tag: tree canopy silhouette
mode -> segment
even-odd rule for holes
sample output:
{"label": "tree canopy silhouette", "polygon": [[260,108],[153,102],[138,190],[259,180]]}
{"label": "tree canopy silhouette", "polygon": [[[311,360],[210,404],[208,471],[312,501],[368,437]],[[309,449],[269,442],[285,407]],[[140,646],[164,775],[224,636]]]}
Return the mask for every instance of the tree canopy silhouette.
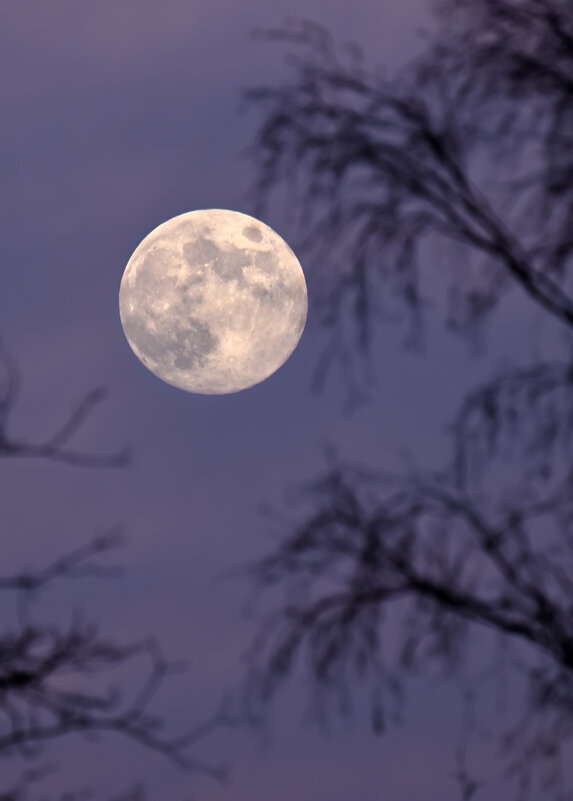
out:
{"label": "tree canopy silhouette", "polygon": [[[473,340],[515,292],[544,314],[562,340],[555,359],[506,369],[463,399],[451,425],[451,455],[432,471],[374,471],[336,458],[303,494],[307,505],[288,524],[283,542],[249,571],[258,589],[284,591],[252,645],[248,703],[266,704],[303,655],[317,692],[347,701],[355,687],[370,683],[373,728],[381,730],[405,690],[408,675],[438,667],[455,676],[470,676],[476,638],[489,631],[499,645],[489,678],[511,669],[521,692],[521,713],[512,725],[498,729],[500,753],[521,800],[534,788],[556,798],[569,798],[563,759],[573,736],[573,365],[571,354],[573,319],[573,6],[565,0],[446,0],[438,5],[439,27],[421,55],[392,78],[368,67],[357,46],[337,46],[324,28],[309,21],[294,21],[259,35],[291,45],[292,78],[279,85],[250,88],[245,99],[263,112],[251,153],[258,170],[252,196],[267,204],[271,191],[284,183],[291,205],[296,207],[313,271],[317,315],[333,337],[318,370],[321,382],[336,359],[371,358],[373,324],[395,306],[406,312],[409,343],[423,340],[425,314],[445,296],[444,315],[451,331]],[[482,786],[467,774],[467,742],[480,728],[471,715],[460,752],[459,776],[464,798],[472,798]],[[477,678],[464,684],[466,700],[474,695]]]}

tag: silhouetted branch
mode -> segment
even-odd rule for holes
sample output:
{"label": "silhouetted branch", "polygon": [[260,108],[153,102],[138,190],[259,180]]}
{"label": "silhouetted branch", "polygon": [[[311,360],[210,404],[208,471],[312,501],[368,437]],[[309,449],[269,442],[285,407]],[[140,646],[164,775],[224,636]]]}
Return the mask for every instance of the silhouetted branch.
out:
{"label": "silhouetted branch", "polygon": [[0,458],[41,458],[84,467],[121,467],[127,465],[131,459],[130,449],[123,449],[113,454],[102,455],[83,453],[70,447],[74,437],[89,417],[96,406],[104,400],[107,393],[103,388],[98,388],[86,394],[61,427],[46,441],[38,443],[32,443],[10,436],[8,432],[10,417],[19,396],[21,382],[17,365],[0,340],[0,369],[3,374],[3,385],[0,389]]}
{"label": "silhouetted branch", "polygon": [[[17,754],[27,757],[37,757],[47,743],[72,733],[90,735],[114,732],[164,756],[178,766],[218,779],[225,778],[225,769],[196,758],[192,752],[193,746],[216,729],[231,723],[230,707],[226,704],[206,720],[180,735],[165,734],[163,720],[150,709],[166,677],[181,667],[165,661],[156,642],[150,638],[137,642],[119,644],[101,634],[97,626],[77,618],[68,627],[33,624],[23,619],[15,631],[0,635],[0,758]],[[43,569],[0,580],[0,589],[13,590],[28,597],[55,580],[89,575],[102,576],[112,575],[95,558],[117,547],[122,540],[116,532],[110,532],[58,559]],[[110,688],[94,689],[107,671],[128,668],[135,660],[148,664],[147,676],[139,690],[133,689],[129,698]]]}
{"label": "silhouetted branch", "polygon": [[55,579],[59,578],[108,577],[117,576],[119,572],[117,568],[110,567],[93,560],[92,557],[100,556],[118,548],[125,544],[125,538],[120,530],[112,530],[96,537],[90,542],[57,559],[45,567],[31,573],[23,572],[11,577],[0,577],[0,590],[17,590],[29,593],[33,593]]}
{"label": "silhouetted branch", "polygon": [[[492,476],[496,457],[513,466],[513,475],[505,479],[505,497],[499,498],[500,492],[491,486],[480,497],[481,503],[512,501],[520,506],[556,508],[557,500],[554,489],[556,483],[565,482],[570,490],[573,477],[573,463],[570,457],[573,434],[573,365],[569,362],[552,361],[504,371],[500,376],[478,388],[464,399],[452,428],[455,445],[453,468],[458,485],[471,494],[477,492],[481,481]],[[565,502],[567,493],[560,490]]]}
{"label": "silhouetted branch", "polygon": [[[38,769],[25,771],[19,779],[13,784],[11,788],[0,794],[0,801],[33,801],[31,794],[36,784],[44,780],[55,772],[52,766],[46,766]],[[42,794],[42,801],[90,801],[93,797],[93,793],[88,789],[83,788],[75,791],[67,791],[57,795],[49,796]],[[145,793],[142,785],[134,785],[119,795],[114,796],[110,801],[145,801]]]}
{"label": "silhouetted branch", "polygon": [[[323,322],[330,327],[352,319],[362,348],[369,346],[371,323],[394,297],[408,308],[417,330],[425,307],[418,248],[428,238],[444,238],[460,246],[457,268],[450,274],[450,325],[469,334],[484,321],[514,283],[520,286],[534,302],[568,327],[573,325],[573,301],[563,277],[573,251],[573,237],[569,223],[573,208],[573,156],[571,87],[573,83],[572,16],[564,3],[539,4],[534,12],[532,2],[449,2],[446,8],[459,10],[462,21],[450,37],[442,36],[392,82],[365,68],[359,52],[336,47],[325,29],[307,21],[291,21],[282,29],[262,33],[266,38],[285,41],[297,47],[292,83],[247,90],[245,100],[262,108],[264,115],[250,153],[259,171],[252,197],[262,204],[281,180],[290,186],[311,255],[309,262],[318,272],[317,288]],[[496,189],[489,191],[470,164],[485,155],[496,160]],[[532,161],[543,161],[543,180],[527,180]]]}
{"label": "silhouetted branch", "polygon": [[[38,768],[25,771],[15,783],[5,791],[0,793],[0,801],[27,801],[29,790],[39,781],[43,780],[48,776],[53,773],[53,767],[48,765]],[[69,801],[74,801],[74,797],[78,799],[82,796],[76,796],[70,795]]]}
{"label": "silhouetted branch", "polygon": [[[165,660],[156,642],[152,638],[126,643],[119,643],[101,633],[98,627],[78,616],[66,626],[32,623],[32,603],[40,592],[59,580],[91,577],[108,578],[118,576],[118,568],[105,564],[101,559],[124,543],[121,531],[113,528],[37,570],[28,569],[11,576],[0,576],[0,590],[16,593],[17,626],[0,634],[0,758],[19,756],[32,759],[43,753],[51,742],[72,734],[92,737],[107,733],[115,733],[165,757],[178,766],[220,780],[226,776],[223,767],[198,759],[193,749],[203,738],[231,722],[230,705],[224,704],[211,716],[182,734],[166,733],[163,718],[153,711],[154,702],[167,677],[181,667]],[[60,428],[44,442],[32,443],[11,436],[8,432],[10,418],[19,396],[20,378],[16,363],[0,341],[0,458],[44,458],[81,466],[121,466],[129,463],[129,453],[125,450],[109,455],[83,453],[73,448],[73,440],[106,393],[102,388],[87,393]],[[52,769],[27,770],[12,787],[1,794],[1,801],[28,801],[35,787]],[[120,670],[129,671],[137,662],[147,667],[147,674],[140,688],[132,687],[125,694],[104,683],[106,672]],[[143,789],[135,785],[116,801],[144,801]],[[60,794],[57,801],[83,801],[91,796],[88,790]]]}
{"label": "silhouetted branch", "polygon": [[[355,687],[371,686],[373,726],[383,729],[388,712],[402,696],[407,674],[440,666],[448,671],[464,669],[470,636],[478,626],[510,640],[521,650],[528,683],[525,708],[557,722],[544,737],[563,747],[568,723],[573,737],[573,705],[567,695],[573,688],[573,626],[571,620],[573,549],[552,553],[543,539],[534,544],[535,526],[542,511],[534,507],[497,513],[497,520],[482,513],[443,473],[432,477],[404,477],[341,466],[332,469],[308,489],[312,511],[272,554],[255,565],[250,575],[259,589],[281,588],[284,596],[267,616],[252,646],[247,697],[251,710],[267,704],[301,658],[308,666],[316,689],[349,700]],[[526,728],[522,721],[513,733],[514,745],[525,737]],[[392,625],[392,638],[385,634]]]}
{"label": "silhouetted branch", "polygon": [[[422,54],[391,80],[366,66],[358,48],[338,47],[324,28],[308,21],[287,21],[282,29],[263,32],[262,37],[293,45],[291,82],[247,90],[245,100],[261,109],[263,115],[250,153],[259,171],[252,196],[265,204],[274,188],[284,183],[304,234],[323,323],[334,330],[333,342],[320,366],[323,378],[334,356],[347,361],[346,327],[351,326],[360,352],[368,350],[374,320],[386,316],[394,300],[407,309],[418,337],[432,295],[423,271],[439,267],[438,294],[447,287],[449,326],[473,335],[514,286],[520,287],[535,306],[568,331],[573,325],[571,282],[573,251],[573,7],[568,0],[442,0],[442,26]],[[255,711],[267,704],[301,659],[306,661],[315,692],[334,697],[345,709],[354,691],[370,690],[373,728],[383,730],[389,712],[400,704],[409,673],[434,668],[465,677],[473,641],[488,632],[496,641],[522,689],[523,716],[497,739],[521,801],[533,787],[535,769],[545,764],[544,791],[565,798],[559,764],[573,737],[573,373],[571,360],[512,367],[466,396],[451,426],[453,445],[450,459],[437,470],[394,474],[334,463],[309,488],[304,512],[286,524],[286,539],[248,572],[258,592],[280,593],[273,609],[269,606],[252,648],[246,701]],[[477,724],[470,714],[456,774],[464,799],[477,794],[482,785],[467,773],[463,755]],[[422,257],[422,247],[449,242],[452,258]],[[499,676],[505,662],[499,658],[481,679]],[[464,689],[470,699],[482,680],[471,677]]]}

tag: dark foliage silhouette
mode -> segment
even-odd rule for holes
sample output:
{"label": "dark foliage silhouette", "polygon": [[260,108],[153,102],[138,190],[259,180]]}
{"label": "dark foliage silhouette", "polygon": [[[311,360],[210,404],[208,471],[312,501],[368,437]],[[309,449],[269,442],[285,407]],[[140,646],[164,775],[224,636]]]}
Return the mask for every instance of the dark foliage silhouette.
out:
{"label": "dark foliage silhouette", "polygon": [[[68,622],[45,623],[36,621],[40,595],[60,581],[89,578],[108,579],[122,572],[107,563],[110,554],[125,543],[121,531],[112,529],[42,567],[0,577],[0,594],[14,600],[14,619],[11,627],[0,631],[0,763],[7,759],[40,765],[24,771],[14,786],[0,788],[1,801],[30,801],[38,797],[36,787],[56,769],[52,763],[45,764],[51,743],[74,734],[92,739],[114,732],[171,761],[175,765],[222,781],[226,771],[220,766],[201,761],[194,753],[194,746],[213,731],[230,723],[229,709],[224,703],[210,718],[179,734],[170,734],[161,715],[153,709],[155,698],[167,678],[184,666],[166,661],[157,642],[151,637],[131,642],[118,642],[81,614],[74,614]],[[83,467],[120,467],[129,463],[129,450],[107,455],[90,454],[73,448],[73,437],[105,394],[101,389],[87,394],[57,432],[40,444],[9,436],[8,425],[17,400],[20,381],[16,363],[5,347],[0,348],[2,379],[0,401],[0,455],[7,458],[41,458]],[[144,789],[137,784],[112,801],[144,801]],[[78,801],[92,797],[89,790],[82,789],[57,796],[62,801]],[[134,684],[133,669],[138,663],[145,672],[141,686]],[[124,690],[115,685],[123,681]]]}
{"label": "dark foliage silhouette", "polygon": [[[510,367],[463,399],[451,425],[451,456],[430,473],[413,467],[402,474],[368,470],[332,456],[324,474],[302,491],[302,509],[287,521],[283,542],[249,571],[257,589],[278,594],[275,611],[268,616],[252,647],[248,691],[250,709],[261,709],[303,657],[319,704],[336,699],[345,709],[357,688],[370,688],[372,725],[380,731],[400,708],[409,675],[439,670],[460,680],[467,715],[456,770],[464,799],[481,794],[486,778],[468,774],[469,745],[482,729],[474,699],[480,686],[510,671],[520,702],[514,723],[493,728],[505,770],[520,799],[535,791],[535,797],[569,798],[565,767],[573,735],[573,364],[571,360],[573,217],[573,6],[564,0],[447,0],[438,7],[440,26],[421,55],[393,78],[367,68],[357,46],[336,47],[327,31],[314,23],[294,21],[261,36],[291,45],[292,81],[248,90],[245,99],[263,112],[251,155],[259,169],[253,195],[266,205],[271,191],[284,183],[290,206],[297,209],[319,318],[333,336],[316,373],[321,384],[335,361],[369,364],[375,321],[395,318],[407,325],[407,345],[423,343],[425,315],[442,302],[448,328],[474,342],[484,338],[486,321],[503,312],[508,296],[519,292],[562,338],[555,360]],[[492,667],[475,676],[476,653],[486,636],[498,643]]]}

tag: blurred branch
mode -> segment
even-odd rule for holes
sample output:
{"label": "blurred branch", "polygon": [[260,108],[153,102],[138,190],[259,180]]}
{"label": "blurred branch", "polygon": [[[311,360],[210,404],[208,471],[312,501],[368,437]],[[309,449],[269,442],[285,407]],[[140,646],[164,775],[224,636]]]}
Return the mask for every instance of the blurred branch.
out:
{"label": "blurred branch", "polygon": [[73,439],[90,416],[96,406],[104,400],[107,393],[103,388],[94,389],[86,394],[64,423],[53,435],[43,442],[31,443],[13,437],[8,434],[10,418],[19,397],[21,384],[20,374],[16,364],[4,344],[0,340],[0,369],[3,375],[3,384],[0,390],[0,458],[41,458],[84,467],[125,467],[131,460],[131,453],[129,449],[123,449],[113,454],[104,455],[90,454],[77,451],[71,447]]}
{"label": "blurred branch", "polygon": [[[0,801],[31,801],[32,797],[30,794],[36,784],[52,775],[55,771],[53,767],[49,765],[38,769],[25,771],[19,779],[13,784],[11,788],[0,794]],[[42,801],[79,801],[89,801],[93,796],[91,791],[85,788],[74,791],[68,791],[55,796],[42,795]],[[110,801],[145,801],[145,793],[142,785],[134,785],[119,795],[114,796]]]}
{"label": "blurred branch", "polygon": [[[573,300],[563,279],[573,253],[573,237],[568,221],[573,213],[572,104],[573,69],[572,24],[565,4],[523,2],[445,2],[453,34],[442,36],[392,82],[365,67],[359,48],[336,47],[327,30],[310,21],[289,20],[282,29],[258,32],[258,36],[294,45],[290,59],[294,78],[281,86],[252,87],[243,94],[247,106],[256,105],[264,114],[249,152],[259,172],[251,196],[258,205],[265,204],[272,190],[284,181],[305,236],[302,246],[310,251],[310,264],[318,271],[322,263],[329,269],[316,277],[322,323],[330,327],[352,323],[361,349],[368,349],[373,318],[383,315],[391,298],[406,307],[417,330],[428,300],[423,295],[419,249],[428,237],[448,240],[459,249],[459,264],[450,277],[449,325],[454,329],[471,335],[484,322],[513,285],[519,285],[536,304],[569,328],[573,323]],[[496,192],[478,185],[471,162],[484,156],[496,162]],[[531,164],[543,161],[542,179],[524,183],[520,168]],[[463,18],[457,29],[454,24],[455,10]]]}
{"label": "blurred branch", "polygon": [[125,544],[125,538],[120,530],[115,529],[96,537],[90,542],[64,555],[45,567],[34,572],[20,572],[17,576],[5,577],[0,577],[0,590],[19,590],[31,594],[55,579],[64,578],[82,578],[86,576],[103,577],[118,576],[118,569],[103,565],[96,561],[92,557],[100,556],[118,548]]}
{"label": "blurred branch", "polygon": [[[538,760],[556,759],[573,732],[573,628],[571,615],[573,591],[573,548],[552,552],[549,540],[534,538],[540,517],[543,529],[551,515],[558,519],[559,503],[570,496],[569,486],[562,487],[562,499],[556,493],[554,506],[499,509],[495,520],[481,511],[444,471],[434,476],[404,476],[364,470],[350,465],[337,465],[307,488],[306,499],[312,509],[271,554],[253,565],[247,572],[258,591],[281,593],[272,607],[266,597],[264,619],[251,646],[245,699],[248,710],[256,719],[301,660],[307,666],[317,698],[328,696],[347,707],[353,694],[369,690],[373,728],[381,732],[403,699],[406,677],[423,669],[426,675],[437,667],[449,676],[469,670],[470,639],[481,628],[514,645],[528,686],[524,693],[524,716],[515,727],[508,726],[501,740],[516,772],[523,777],[532,768],[532,749],[546,747],[534,757]],[[468,684],[475,690],[476,678],[468,678]],[[518,758],[527,752],[531,756],[522,763]]]}
{"label": "blurred branch", "polygon": [[[36,758],[46,743],[72,733],[82,733],[86,736],[114,732],[166,757],[176,765],[221,780],[226,776],[224,768],[197,759],[191,751],[197,743],[216,730],[231,723],[230,705],[226,702],[208,719],[180,735],[169,735],[163,732],[164,722],[150,709],[167,677],[181,667],[165,661],[156,642],[149,638],[139,642],[119,644],[102,635],[96,625],[76,619],[66,628],[21,621],[16,632],[0,634],[0,757],[19,755]],[[108,552],[120,543],[119,535],[112,533],[96,538],[87,545],[61,557],[43,569],[1,580],[0,588],[29,596],[55,580],[91,575],[110,575],[94,558]],[[93,689],[97,678],[111,670],[124,669],[135,660],[147,662],[147,676],[139,690],[132,690],[129,700],[110,687],[99,691]],[[87,682],[84,690],[77,683],[83,679]]]}
{"label": "blurred branch", "polygon": [[[282,28],[258,33],[259,37],[289,45],[290,77],[281,83],[247,89],[244,105],[260,110],[257,132],[248,152],[258,172],[251,196],[259,210],[280,186],[297,216],[322,324],[332,332],[332,341],[318,367],[321,380],[336,358],[345,369],[355,355],[368,356],[375,322],[405,310],[411,326],[407,344],[420,344],[426,312],[435,299],[446,298],[445,318],[449,329],[474,338],[512,290],[519,287],[546,319],[568,330],[573,326],[573,8],[568,0],[440,0],[441,25],[420,56],[389,80],[382,71],[367,68],[359,47],[337,46],[326,29],[307,20],[287,20]],[[541,768],[540,790],[560,800],[568,797],[562,769],[573,740],[573,373],[570,357],[525,366],[512,366],[464,397],[450,429],[453,445],[449,459],[435,471],[407,470],[402,475],[333,461],[303,493],[303,512],[286,520],[281,543],[246,570],[255,591],[265,597],[264,615],[251,649],[246,688],[246,707],[258,716],[299,664],[305,665],[322,712],[333,702],[344,712],[354,696],[367,697],[374,729],[381,732],[402,704],[409,675],[437,670],[461,681],[467,716],[454,774],[464,800],[481,792],[483,782],[469,775],[465,761],[466,746],[480,728],[474,706],[478,688],[511,669],[523,712],[494,739],[521,801],[533,793],[535,771]],[[476,677],[470,656],[485,638],[496,645],[493,665]]]}

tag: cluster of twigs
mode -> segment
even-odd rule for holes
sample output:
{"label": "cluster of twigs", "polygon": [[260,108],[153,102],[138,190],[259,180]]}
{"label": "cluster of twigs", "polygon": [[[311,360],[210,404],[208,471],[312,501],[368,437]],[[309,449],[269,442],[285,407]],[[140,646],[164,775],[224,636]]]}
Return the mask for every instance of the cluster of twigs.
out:
{"label": "cluster of twigs", "polygon": [[[14,595],[16,600],[16,614],[13,628],[0,632],[0,760],[18,758],[38,760],[45,755],[50,744],[69,735],[81,735],[91,739],[107,733],[116,733],[168,759],[176,766],[222,781],[227,773],[222,766],[203,761],[194,755],[194,746],[215,730],[230,723],[230,709],[226,702],[207,719],[180,734],[169,733],[161,715],[152,709],[165,679],[183,667],[165,659],[157,642],[149,637],[128,643],[115,641],[82,615],[76,614],[67,624],[34,622],[34,607],[38,596],[59,581],[92,577],[103,579],[118,576],[122,571],[107,562],[108,556],[125,542],[119,529],[112,529],[42,567],[0,577],[0,591]],[[0,396],[0,455],[6,458],[38,458],[84,467],[122,467],[130,462],[129,450],[100,456],[73,448],[73,438],[106,394],[100,389],[88,393],[60,428],[43,442],[33,443],[9,434],[9,423],[19,395],[20,377],[15,361],[5,348],[0,347],[0,362],[3,380]],[[15,785],[0,792],[1,801],[28,801],[38,784],[53,772],[53,765],[25,771]],[[129,689],[122,692],[112,685],[106,686],[105,675],[113,671],[123,675]],[[138,784],[113,801],[144,801],[143,788]],[[138,663],[148,666],[141,686],[133,688],[130,676]],[[77,801],[90,797],[90,790],[83,790],[61,794],[60,801]]]}
{"label": "cluster of twigs", "polygon": [[[300,214],[323,323],[333,331],[333,344],[322,365],[324,377],[334,358],[348,359],[348,331],[354,330],[359,353],[368,351],[374,325],[396,301],[423,337],[423,318],[431,296],[431,280],[449,284],[446,318],[451,328],[472,337],[512,291],[519,291],[569,338],[573,323],[573,229],[573,6],[564,0],[444,0],[442,26],[423,54],[393,79],[366,67],[358,47],[337,47],[326,30],[314,23],[293,21],[262,36],[292,45],[293,80],[248,91],[246,100],[264,111],[251,152],[260,175],[253,192],[266,203],[272,189],[284,181]],[[390,710],[400,706],[408,674],[441,666],[450,676],[471,673],[472,642],[485,630],[499,643],[493,675],[500,676],[502,662],[516,672],[523,717],[500,733],[498,743],[520,800],[533,790],[568,799],[563,757],[573,738],[573,460],[573,366],[567,353],[562,360],[513,367],[467,395],[452,423],[452,455],[434,470],[390,474],[336,461],[304,492],[304,511],[288,520],[283,543],[249,570],[256,587],[279,596],[253,644],[248,697],[252,709],[267,703],[302,658],[319,696],[335,696],[346,709],[356,688],[371,687],[373,727],[384,730]],[[428,242],[447,242],[457,256],[453,265],[430,265]],[[465,800],[483,788],[465,772],[465,747],[457,774]],[[470,713],[464,744],[477,727]],[[465,684],[466,697],[475,696],[475,678]]]}

